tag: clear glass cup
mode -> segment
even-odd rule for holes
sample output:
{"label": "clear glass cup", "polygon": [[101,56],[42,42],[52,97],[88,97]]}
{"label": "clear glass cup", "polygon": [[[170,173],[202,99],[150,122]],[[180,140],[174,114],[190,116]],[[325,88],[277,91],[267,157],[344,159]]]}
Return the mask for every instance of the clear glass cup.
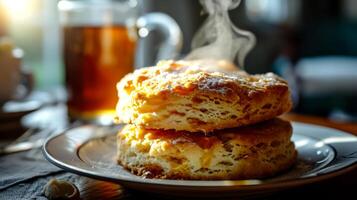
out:
{"label": "clear glass cup", "polygon": [[118,99],[116,89],[116,83],[126,74],[133,71],[138,49],[137,44],[138,38],[145,37],[152,30],[158,30],[164,37],[158,53],[158,59],[171,59],[175,57],[180,49],[182,35],[179,27],[175,21],[170,17],[161,13],[150,13],[139,17],[139,6],[137,1],[133,0],[62,0],[58,2],[58,7],[60,14],[60,20],[63,31],[63,51],[65,68],[66,84],[68,95],[68,112],[71,119],[92,120],[111,120],[115,114],[115,106]]}

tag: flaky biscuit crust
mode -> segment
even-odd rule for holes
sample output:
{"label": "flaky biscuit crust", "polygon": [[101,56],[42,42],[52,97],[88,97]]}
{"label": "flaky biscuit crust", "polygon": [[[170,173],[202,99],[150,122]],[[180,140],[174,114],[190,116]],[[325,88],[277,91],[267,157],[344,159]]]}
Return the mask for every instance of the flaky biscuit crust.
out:
{"label": "flaky biscuit crust", "polygon": [[240,128],[221,130],[221,134],[213,134],[208,136],[202,133],[192,134],[188,132],[181,132],[146,129],[132,125],[125,126],[123,130],[119,132],[117,137],[118,151],[118,162],[133,173],[137,175],[149,178],[178,179],[195,179],[210,180],[233,179],[243,179],[264,178],[274,175],[287,169],[293,165],[296,159],[297,153],[291,140],[292,130],[290,123],[279,119],[273,119],[258,124]]}
{"label": "flaky biscuit crust", "polygon": [[157,66],[139,69],[123,78],[117,85],[119,100],[117,106],[117,114],[120,122],[144,126],[148,128],[181,130],[193,132],[209,132],[220,129],[236,127],[252,124],[272,118],[290,110],[292,105],[288,86],[286,82],[277,76],[271,73],[259,75],[250,75],[241,70],[231,71],[212,71],[212,68],[194,65],[190,62],[180,61],[167,61],[159,62]]}

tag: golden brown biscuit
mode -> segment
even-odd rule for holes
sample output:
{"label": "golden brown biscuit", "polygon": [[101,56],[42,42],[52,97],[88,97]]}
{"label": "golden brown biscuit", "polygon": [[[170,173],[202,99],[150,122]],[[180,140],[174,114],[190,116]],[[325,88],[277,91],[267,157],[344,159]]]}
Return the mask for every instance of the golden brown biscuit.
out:
{"label": "golden brown biscuit", "polygon": [[166,61],[160,63],[155,67],[151,67],[139,69],[123,78],[117,85],[119,100],[117,106],[117,114],[120,122],[145,126],[146,128],[183,130],[193,132],[201,131],[208,132],[219,129],[229,128],[252,124],[272,118],[290,110],[292,105],[290,97],[290,93],[286,82],[277,76],[271,73],[260,75],[250,75],[245,72],[240,70],[228,72],[223,70],[222,72],[212,71],[212,67],[192,65],[192,63],[184,61]]}
{"label": "golden brown biscuit", "polygon": [[150,178],[179,179],[243,179],[262,178],[270,176],[289,168],[295,161],[297,154],[293,144],[290,140],[292,133],[292,128],[289,122],[276,118],[258,124],[240,128],[220,130],[218,134],[207,136],[202,133],[193,134],[188,132],[184,132],[166,131],[154,129],[149,130],[133,125],[127,125],[118,133],[117,140],[118,149],[117,154],[118,162],[134,174]]}

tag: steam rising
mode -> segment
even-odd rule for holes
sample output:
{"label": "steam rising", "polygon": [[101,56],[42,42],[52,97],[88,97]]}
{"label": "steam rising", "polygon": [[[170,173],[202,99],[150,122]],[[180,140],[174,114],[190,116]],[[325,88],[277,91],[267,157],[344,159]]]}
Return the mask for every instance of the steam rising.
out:
{"label": "steam rising", "polygon": [[192,42],[192,47],[193,51],[185,58],[191,60],[202,59],[206,59],[227,60],[233,62],[237,59],[240,66],[243,67],[245,58],[249,51],[254,47],[256,40],[254,35],[250,32],[238,28],[232,24],[227,11],[236,8],[240,4],[241,0],[200,0],[200,2],[203,6],[205,12],[208,13],[208,17],[202,26],[195,35]]}

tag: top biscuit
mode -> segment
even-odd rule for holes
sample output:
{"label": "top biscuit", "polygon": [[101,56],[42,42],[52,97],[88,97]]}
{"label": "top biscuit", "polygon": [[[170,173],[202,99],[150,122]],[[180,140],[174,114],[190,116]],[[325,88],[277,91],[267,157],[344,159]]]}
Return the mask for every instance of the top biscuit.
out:
{"label": "top biscuit", "polygon": [[161,61],[154,67],[150,67],[139,69],[132,73],[125,76],[117,85],[119,100],[117,106],[117,114],[120,122],[138,125],[153,129],[176,130],[194,132],[209,132],[220,129],[236,127],[252,124],[272,118],[290,110],[292,106],[289,89],[287,83],[282,79],[272,73],[257,75],[250,75],[241,70],[227,70],[219,71],[215,68],[207,65],[201,66],[194,62],[180,61]]}

